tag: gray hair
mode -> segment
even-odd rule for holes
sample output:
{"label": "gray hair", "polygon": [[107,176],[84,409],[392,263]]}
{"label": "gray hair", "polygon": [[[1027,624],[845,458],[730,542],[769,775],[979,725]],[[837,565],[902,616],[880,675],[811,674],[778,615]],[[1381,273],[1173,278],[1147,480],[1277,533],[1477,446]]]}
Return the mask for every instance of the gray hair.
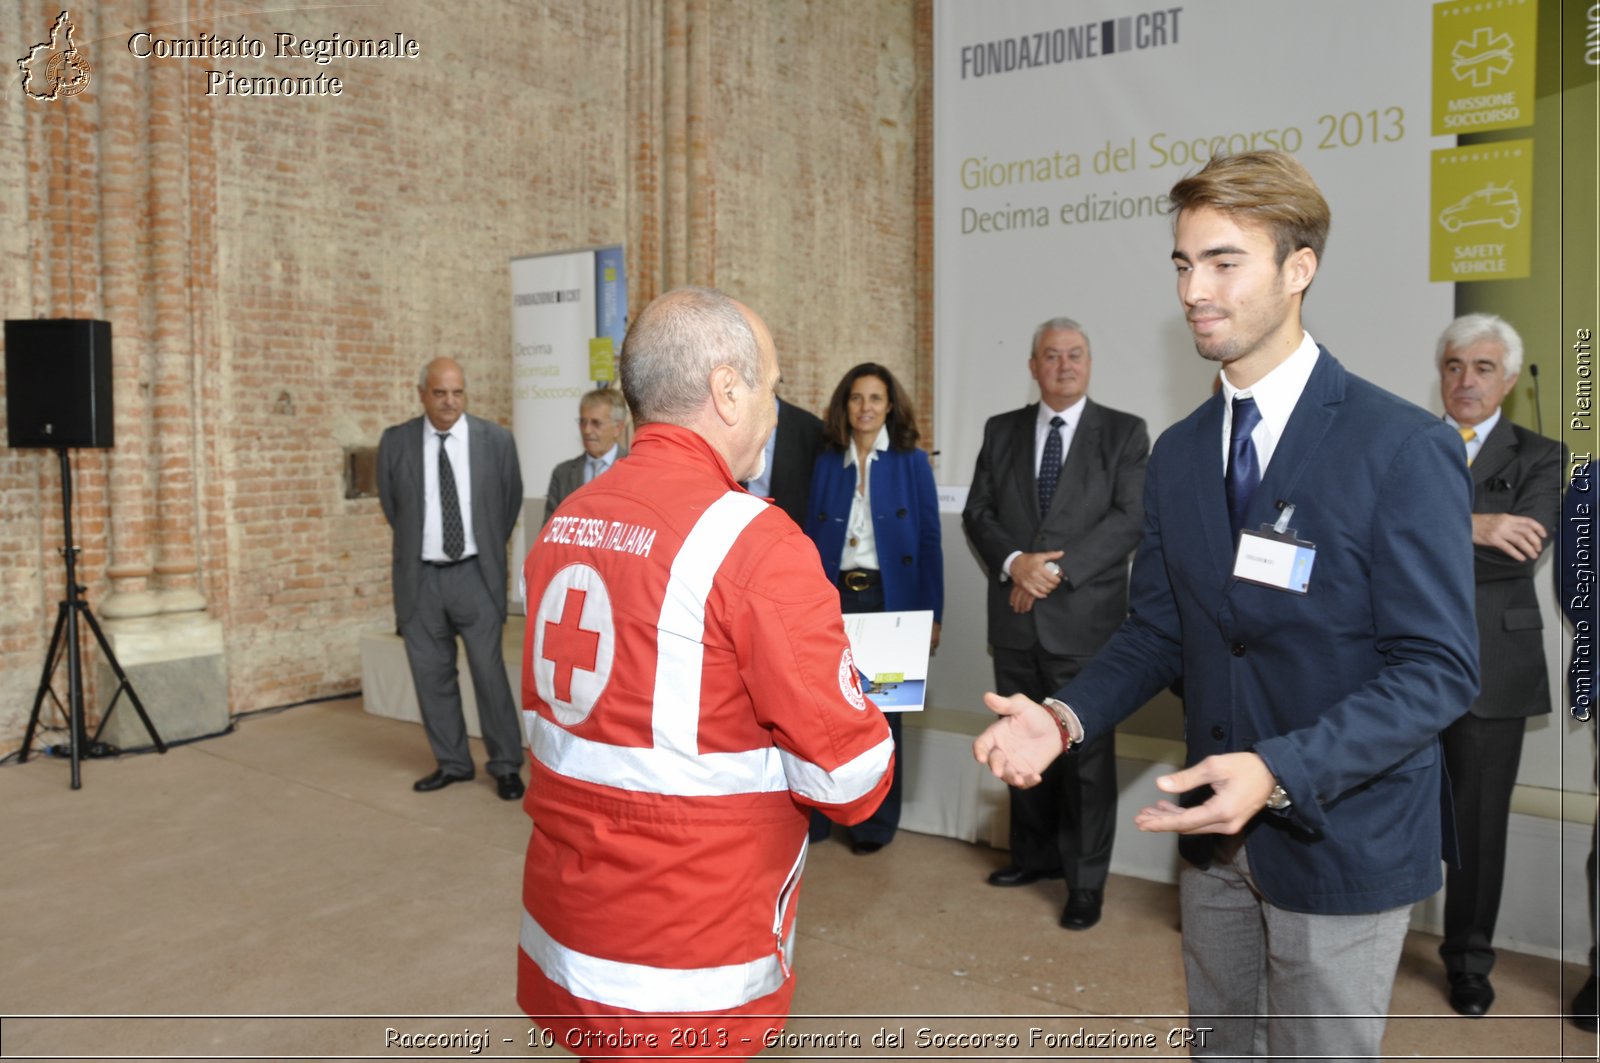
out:
{"label": "gray hair", "polygon": [[620,389],[612,387],[602,387],[586,392],[580,399],[580,411],[591,405],[607,405],[611,407],[613,420],[621,425],[628,417],[628,408]]}
{"label": "gray hair", "polygon": [[1030,359],[1037,354],[1041,340],[1046,333],[1051,331],[1066,330],[1075,331],[1084,337],[1085,346],[1092,351],[1092,346],[1086,331],[1079,323],[1072,319],[1064,317],[1056,317],[1045,321],[1035,329],[1030,347]]}
{"label": "gray hair", "polygon": [[701,408],[707,398],[711,371],[724,364],[733,368],[750,389],[761,388],[760,356],[754,332],[738,304],[723,292],[708,288],[686,287],[667,292],[648,304],[627,332],[620,356],[621,387],[637,422],[685,423]]}
{"label": "gray hair", "polygon": [[437,363],[444,360],[448,360],[456,364],[461,373],[463,383],[465,387],[466,377],[465,370],[453,359],[442,356],[436,356],[421,366],[417,380],[418,389],[426,390],[428,384],[429,370]]}
{"label": "gray hair", "polygon": [[1462,349],[1484,339],[1491,339],[1501,344],[1504,350],[1503,361],[1503,378],[1509,380],[1520,372],[1523,361],[1523,344],[1518,333],[1508,322],[1496,315],[1485,313],[1475,313],[1458,317],[1442,333],[1436,346],[1436,367],[1442,368],[1446,352],[1451,348]]}

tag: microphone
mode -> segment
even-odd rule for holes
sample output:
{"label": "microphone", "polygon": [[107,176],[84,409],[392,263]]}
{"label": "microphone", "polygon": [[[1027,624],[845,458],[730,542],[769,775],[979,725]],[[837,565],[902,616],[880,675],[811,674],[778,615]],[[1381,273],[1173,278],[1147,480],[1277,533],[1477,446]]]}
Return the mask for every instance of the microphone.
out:
{"label": "microphone", "polygon": [[1536,420],[1536,430],[1539,434],[1543,435],[1542,418],[1542,411],[1539,399],[1539,388],[1538,384],[1539,370],[1537,363],[1530,363],[1528,368],[1532,378]]}

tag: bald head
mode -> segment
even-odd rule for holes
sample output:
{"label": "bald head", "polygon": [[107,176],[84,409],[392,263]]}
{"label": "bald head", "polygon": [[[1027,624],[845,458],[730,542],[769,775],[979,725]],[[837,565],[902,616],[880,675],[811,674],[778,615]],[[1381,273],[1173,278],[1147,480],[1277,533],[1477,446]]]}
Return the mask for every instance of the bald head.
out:
{"label": "bald head", "polygon": [[439,357],[424,365],[419,375],[418,391],[427,417],[434,429],[441,432],[448,431],[466,410],[466,389],[464,373],[460,365],[449,357]]}
{"label": "bald head", "polygon": [[683,288],[667,292],[648,304],[628,331],[619,361],[623,392],[637,422],[686,423],[707,401],[710,374],[718,366],[730,366],[748,387],[758,387],[760,380],[760,354],[750,311],[720,291],[704,288]]}
{"label": "bald head", "polygon": [[697,432],[722,454],[735,478],[747,479],[757,471],[776,418],[775,388],[779,374],[772,338],[758,315],[717,289],[681,288],[663,294],[646,306],[629,330],[620,357],[621,386],[637,423],[659,422],[679,425]]}

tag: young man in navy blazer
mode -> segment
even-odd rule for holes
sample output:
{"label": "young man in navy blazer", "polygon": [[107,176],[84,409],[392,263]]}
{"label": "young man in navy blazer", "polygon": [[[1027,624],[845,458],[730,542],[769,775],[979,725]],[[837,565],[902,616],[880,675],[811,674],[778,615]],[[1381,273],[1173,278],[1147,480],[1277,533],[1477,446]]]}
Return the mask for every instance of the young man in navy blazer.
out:
{"label": "young man in navy blazer", "polygon": [[1192,1025],[1212,1027],[1205,1054],[1364,1058],[1378,1055],[1410,906],[1440,888],[1442,839],[1450,835],[1438,733],[1466,710],[1478,686],[1469,479],[1459,436],[1439,419],[1348,372],[1301,329],[1299,308],[1318,267],[1330,219],[1326,203],[1304,167],[1285,153],[1263,152],[1216,158],[1171,189],[1178,294],[1200,355],[1223,366],[1220,392],[1157,440],[1146,475],[1144,532],[1131,575],[1131,615],[1079,676],[1041,705],[1022,696],[985,698],[1000,719],[975,742],[974,754],[1009,784],[1028,785],[1065,746],[1100,736],[1177,678],[1184,680],[1187,767],[1157,781],[1171,795],[1136,814],[1139,829],[1180,833],[1183,953]]}

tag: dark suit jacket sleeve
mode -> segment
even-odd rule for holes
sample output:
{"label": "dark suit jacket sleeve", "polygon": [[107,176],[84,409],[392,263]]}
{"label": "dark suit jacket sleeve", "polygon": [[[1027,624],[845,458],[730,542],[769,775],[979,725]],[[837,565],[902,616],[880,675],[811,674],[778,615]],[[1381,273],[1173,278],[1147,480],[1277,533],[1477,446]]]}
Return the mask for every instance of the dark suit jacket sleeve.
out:
{"label": "dark suit jacket sleeve", "polygon": [[[1473,514],[1506,513],[1537,519],[1546,531],[1543,547],[1548,548],[1556,531],[1560,513],[1562,482],[1565,464],[1565,447],[1560,443],[1513,425],[1518,450],[1516,459],[1507,470],[1511,475],[1494,479],[1510,482],[1510,492],[1489,490],[1481,485],[1475,493]],[[1496,547],[1474,545],[1475,577],[1478,582],[1532,578],[1538,556],[1519,561]],[[1510,499],[1498,497],[1509,493]]]}
{"label": "dark suit jacket sleeve", "polygon": [[822,421],[811,412],[780,399],[770,483],[774,501],[801,527],[806,527],[807,509],[812,471],[825,445]]}
{"label": "dark suit jacket sleeve", "polygon": [[558,464],[553,470],[547,489],[544,513],[541,527],[548,524],[556,508],[562,500],[562,494],[559,483],[560,477],[560,468]]}
{"label": "dark suit jacket sleeve", "polygon": [[500,488],[502,492],[504,521],[505,527],[496,530],[500,542],[508,544],[521,513],[524,495],[519,456],[514,435],[510,431],[502,429],[499,435],[501,443],[499,461]]}
{"label": "dark suit jacket sleeve", "polygon": [[[584,486],[584,476],[587,454],[581,453],[574,457],[558,463],[553,467],[546,493],[545,510],[540,528],[548,524],[556,509],[580,487]],[[621,452],[618,461],[626,453]]]}
{"label": "dark suit jacket sleeve", "polygon": [[999,518],[998,478],[1006,473],[998,464],[1000,460],[998,438],[1006,429],[1006,422],[1017,414],[1013,413],[990,418],[985,427],[983,440],[977,460],[963,513],[963,528],[993,579],[1001,577],[1003,562],[1011,553],[1024,547],[1027,540],[1020,541],[1004,527]]}
{"label": "dark suit jacket sleeve", "polygon": [[397,449],[401,444],[399,426],[386,428],[380,439],[378,458],[378,481],[377,485],[381,507],[388,524],[394,528],[397,514],[397,493],[399,489],[397,482],[399,455]]}
{"label": "dark suit jacket sleeve", "polygon": [[914,449],[909,456],[918,517],[918,531],[919,587],[924,608],[933,610],[935,622],[941,622],[944,599],[942,540],[937,490],[928,455],[920,449]]}
{"label": "dark suit jacket sleeve", "polygon": [[1368,592],[1374,625],[1373,648],[1384,661],[1372,679],[1354,688],[1304,727],[1258,741],[1253,747],[1294,800],[1291,819],[1318,833],[1328,826],[1325,807],[1343,794],[1396,767],[1404,759],[1433,752],[1437,734],[1464,712],[1478,690],[1478,635],[1474,614],[1475,589],[1470,564],[1470,484],[1456,436],[1443,422],[1433,422],[1409,437],[1394,458],[1373,508]]}
{"label": "dark suit jacket sleeve", "polygon": [[1091,527],[1063,542],[1046,542],[1046,549],[1065,551],[1060,563],[1069,586],[1082,587],[1112,568],[1120,568],[1127,563],[1128,554],[1140,542],[1143,513],[1142,495],[1150,447],[1147,429],[1142,419],[1130,417],[1131,429],[1123,434],[1106,474],[1113,482],[1112,504]]}

